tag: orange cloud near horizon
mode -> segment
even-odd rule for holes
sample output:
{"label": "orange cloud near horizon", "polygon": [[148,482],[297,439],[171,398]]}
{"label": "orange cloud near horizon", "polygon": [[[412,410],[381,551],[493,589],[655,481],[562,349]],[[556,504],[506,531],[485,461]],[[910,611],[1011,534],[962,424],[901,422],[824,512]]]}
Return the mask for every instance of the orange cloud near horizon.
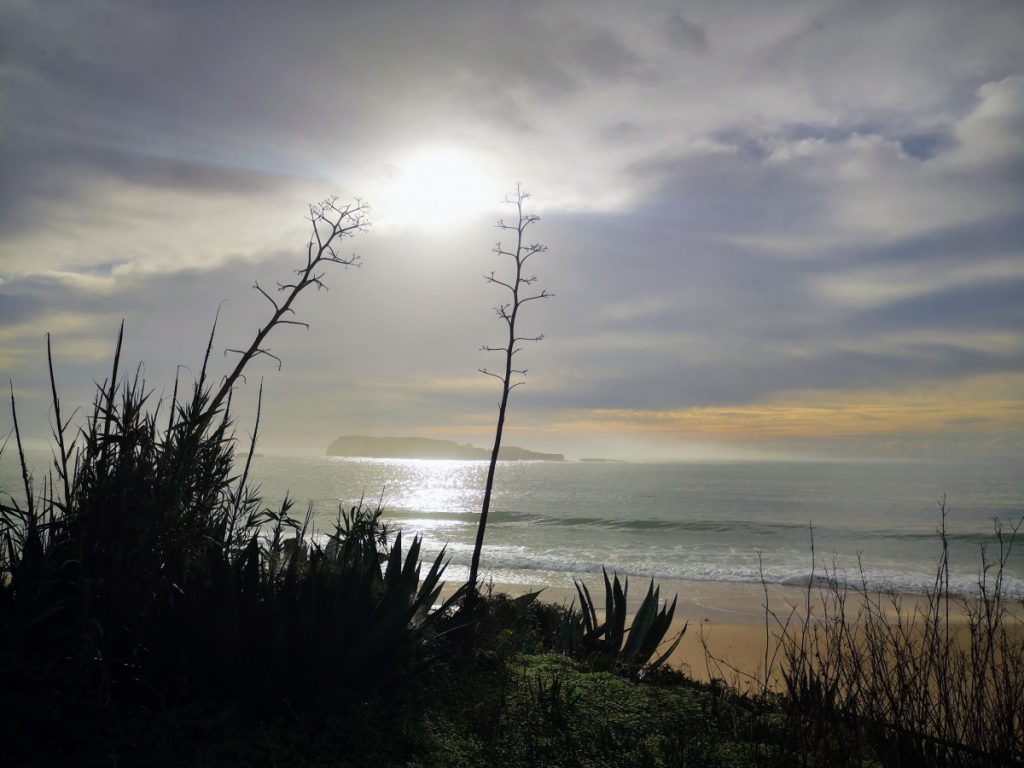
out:
{"label": "orange cloud near horizon", "polygon": [[562,430],[643,433],[706,439],[835,438],[891,435],[1000,434],[1024,432],[1024,375],[977,377],[949,384],[898,392],[818,391],[790,392],[765,402],[727,406],[693,407],[659,410],[625,409],[595,409],[568,414],[552,426]]}

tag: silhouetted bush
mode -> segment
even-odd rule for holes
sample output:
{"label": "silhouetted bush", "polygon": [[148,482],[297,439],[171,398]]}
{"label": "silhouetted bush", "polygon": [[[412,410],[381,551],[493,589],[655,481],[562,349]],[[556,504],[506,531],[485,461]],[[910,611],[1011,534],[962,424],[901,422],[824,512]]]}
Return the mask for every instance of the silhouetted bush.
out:
{"label": "silhouetted bush", "polygon": [[[105,699],[115,697],[168,705],[198,697],[241,700],[267,705],[287,699],[292,707],[348,701],[385,687],[408,665],[415,649],[444,613],[430,610],[439,595],[443,553],[422,573],[418,537],[404,551],[400,532],[392,537],[376,511],[358,507],[340,514],[332,532],[319,536],[290,515],[290,501],[276,511],[260,508],[260,501],[233,472],[235,443],[226,409],[211,420],[208,390],[198,383],[187,402],[172,401],[166,422],[150,409],[144,383],[137,377],[116,387],[117,364],[108,383],[102,384],[87,424],[37,498],[28,490],[24,506],[11,498],[0,506],[3,522],[0,531],[0,674],[7,685],[35,685],[42,676],[61,686]],[[60,494],[66,466],[68,496]]]}
{"label": "silhouetted bush", "polygon": [[660,588],[651,580],[648,590],[629,627],[625,627],[628,616],[628,580],[623,584],[615,574],[612,582],[603,570],[605,594],[604,622],[599,621],[597,608],[586,585],[579,581],[575,582],[580,608],[574,605],[565,610],[561,618],[557,646],[561,651],[579,659],[585,659],[601,669],[619,671],[635,676],[658,668],[666,661],[678,645],[687,629],[686,624],[668,647],[655,657],[671,625],[676,605],[676,597],[670,605],[660,605]]}
{"label": "silhouetted bush", "polygon": [[809,753],[817,753],[823,759],[848,749],[850,742],[873,744],[884,765],[941,765],[964,766],[1019,765],[1024,761],[1024,617],[1010,609],[1005,584],[1005,570],[1020,522],[1007,535],[996,522],[997,556],[992,560],[983,548],[976,592],[966,596],[950,591],[944,498],[941,504],[942,524],[938,537],[942,548],[933,585],[918,603],[900,594],[870,590],[862,573],[859,582],[847,583],[833,568],[809,585],[803,616],[776,617],[785,691],[783,702],[794,735]]}

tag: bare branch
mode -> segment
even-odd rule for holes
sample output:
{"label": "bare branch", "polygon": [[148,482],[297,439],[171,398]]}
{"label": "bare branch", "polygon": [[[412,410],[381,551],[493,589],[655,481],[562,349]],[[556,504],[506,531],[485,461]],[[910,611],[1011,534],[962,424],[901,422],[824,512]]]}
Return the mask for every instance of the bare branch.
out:
{"label": "bare branch", "polygon": [[541,293],[531,296],[525,297],[518,300],[520,305],[527,302],[532,301],[539,299],[545,299],[553,297],[554,293],[550,293],[545,290],[542,290]]}
{"label": "bare branch", "polygon": [[[280,371],[282,367],[282,362],[280,358],[272,353],[269,349],[259,348],[251,353],[251,357],[262,356],[260,355],[269,357],[277,362],[277,369]],[[229,353],[233,353],[241,355],[245,355],[250,354],[249,350],[232,349],[230,348],[224,351],[225,356]]]}
{"label": "bare branch", "polygon": [[254,282],[253,288],[265,297],[273,306],[275,311],[279,311],[280,308],[275,300],[260,286],[258,282]]}
{"label": "bare branch", "polygon": [[506,232],[515,232],[515,248],[507,250],[500,241],[492,248],[493,253],[514,263],[514,279],[499,279],[494,271],[484,277],[485,282],[501,286],[512,294],[512,301],[494,307],[495,315],[505,322],[508,332],[508,343],[503,346],[484,345],[480,351],[503,352],[505,356],[505,376],[480,368],[480,372],[502,381],[502,389],[494,442],[487,477],[484,496],[470,568],[469,583],[474,590],[470,594],[475,595],[479,564],[493,487],[494,476],[502,438],[507,407],[510,391],[525,382],[512,382],[513,375],[525,376],[528,370],[512,368],[514,356],[523,350],[516,345],[521,342],[543,340],[543,334],[530,337],[516,336],[516,321],[523,303],[552,296],[545,290],[525,296],[521,293],[537,281],[536,276],[523,274],[525,261],[532,256],[547,250],[542,244],[524,244],[524,231],[541,218],[524,212],[523,203],[529,197],[517,183],[515,195],[507,197],[505,202],[516,206],[517,221],[515,225],[508,224],[500,218],[495,227]]}
{"label": "bare branch", "polygon": [[500,285],[506,288],[510,291],[514,291],[513,286],[499,279],[495,278],[495,271],[493,271],[488,275],[483,275],[486,282],[495,284]]}
{"label": "bare branch", "polygon": [[275,299],[257,283],[253,286],[274,306],[272,316],[266,324],[259,329],[248,348],[225,350],[241,355],[235,367],[226,377],[211,400],[203,417],[209,418],[222,406],[236,382],[240,379],[247,364],[256,357],[263,355],[276,361],[280,370],[282,361],[264,345],[265,338],[278,325],[300,325],[307,328],[309,324],[286,318],[294,313],[293,304],[301,292],[311,286],[321,289],[326,289],[323,279],[326,273],[318,267],[327,262],[346,266],[358,266],[359,258],[354,254],[344,257],[338,255],[333,243],[369,228],[367,214],[369,207],[361,201],[341,206],[334,197],[308,207],[312,232],[307,244],[306,252],[307,260],[304,268],[295,270],[296,279],[288,283],[276,283],[278,291],[285,294],[281,302]]}

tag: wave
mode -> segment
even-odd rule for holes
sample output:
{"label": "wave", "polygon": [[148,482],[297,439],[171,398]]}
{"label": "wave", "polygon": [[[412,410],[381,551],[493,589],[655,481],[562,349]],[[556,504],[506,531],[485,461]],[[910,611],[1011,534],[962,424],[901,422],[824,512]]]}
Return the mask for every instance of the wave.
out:
{"label": "wave", "polygon": [[[522,572],[521,582],[543,585],[556,582],[567,583],[572,576],[601,573],[603,569],[624,577],[736,583],[765,583],[793,587],[827,587],[833,581],[852,590],[883,591],[923,594],[935,587],[935,571],[897,571],[874,569],[844,571],[843,569],[811,572],[803,565],[765,562],[763,570],[755,563],[672,562],[640,563],[622,559],[600,557],[595,553],[565,552],[539,552],[524,546],[495,546],[487,549],[486,567],[491,570]],[[950,575],[950,590],[952,594],[967,597],[978,595],[978,573],[958,572]],[[1024,579],[1004,574],[1003,595],[1010,600],[1024,599]],[[460,542],[447,544],[447,552],[456,566],[467,560],[473,545]]]}
{"label": "wave", "polygon": [[[639,518],[635,519],[592,516],[556,516],[508,510],[491,510],[488,517],[490,523],[516,523],[545,525],[560,528],[584,527],[617,530],[671,530],[701,532],[747,532],[758,533],[776,531],[808,530],[807,523],[777,522],[760,522],[738,519],[669,519],[658,517]],[[408,509],[388,509],[385,516],[394,520],[452,521],[475,522],[478,517],[475,510],[471,512],[453,511],[425,511]]]}

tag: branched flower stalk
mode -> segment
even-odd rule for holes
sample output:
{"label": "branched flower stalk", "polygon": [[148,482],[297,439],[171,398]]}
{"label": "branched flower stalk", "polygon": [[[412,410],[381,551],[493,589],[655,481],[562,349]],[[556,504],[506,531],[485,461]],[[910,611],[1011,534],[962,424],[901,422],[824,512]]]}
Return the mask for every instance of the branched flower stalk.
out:
{"label": "branched flower stalk", "polygon": [[207,422],[225,402],[246,367],[255,357],[265,356],[275,360],[280,370],[282,360],[264,345],[268,335],[277,325],[296,325],[308,328],[308,324],[291,318],[294,313],[293,305],[299,294],[312,285],[318,290],[327,289],[323,281],[325,265],[359,266],[359,255],[342,255],[338,249],[342,240],[369,228],[367,216],[370,207],[360,200],[342,205],[333,197],[309,206],[309,220],[311,224],[311,235],[307,245],[307,261],[305,266],[295,270],[296,279],[289,283],[277,283],[277,291],[284,296],[283,300],[277,299],[257,282],[252,287],[271,303],[274,311],[267,323],[258,330],[248,349],[225,349],[225,354],[234,353],[240,356],[233,370],[225,378],[217,392],[211,399],[204,415]]}
{"label": "branched flower stalk", "polygon": [[514,233],[516,244],[514,250],[507,250],[499,241],[492,250],[496,255],[513,259],[515,266],[515,276],[508,281],[498,278],[495,270],[484,276],[485,281],[505,289],[510,295],[510,300],[495,307],[496,314],[506,327],[506,343],[501,346],[482,346],[481,351],[502,353],[504,357],[504,370],[500,374],[481,367],[480,372],[500,380],[502,388],[494,441],[487,476],[483,501],[469,575],[469,584],[473,589],[477,583],[480,559],[492,494],[494,476],[499,454],[510,391],[525,382],[513,378],[527,375],[527,369],[514,367],[514,356],[521,351],[520,343],[541,341],[545,335],[527,336],[518,335],[517,322],[522,305],[532,301],[550,298],[553,294],[544,289],[538,290],[533,287],[538,279],[524,270],[528,260],[537,254],[547,252],[547,247],[541,244],[526,242],[526,231],[541,218],[524,212],[524,203],[529,196],[518,184],[515,195],[506,199],[505,203],[516,206],[517,220],[515,224],[509,224],[500,219],[496,226],[505,233]]}

